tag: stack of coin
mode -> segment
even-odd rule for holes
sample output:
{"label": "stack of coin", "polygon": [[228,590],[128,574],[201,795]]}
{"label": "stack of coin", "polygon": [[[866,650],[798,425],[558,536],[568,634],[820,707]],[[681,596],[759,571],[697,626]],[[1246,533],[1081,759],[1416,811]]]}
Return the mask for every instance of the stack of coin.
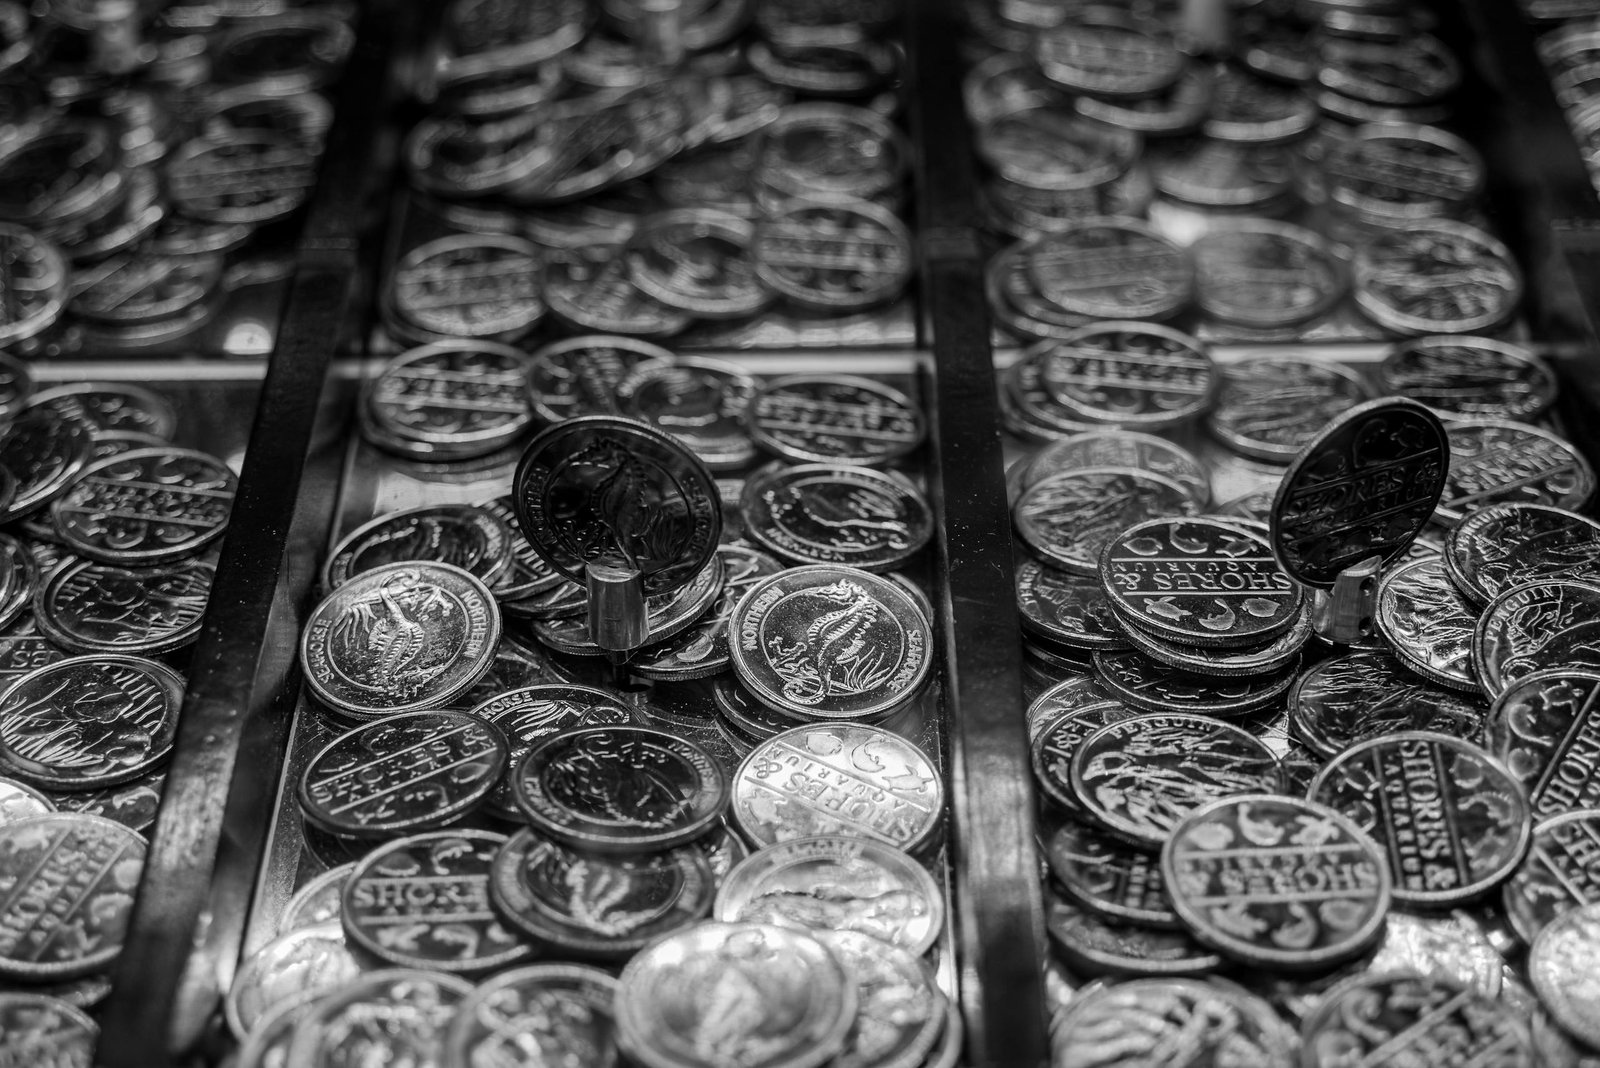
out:
{"label": "stack of coin", "polygon": [[1594,181],[1600,188],[1600,83],[1597,79],[1597,49],[1600,45],[1600,24],[1595,21],[1596,11],[1588,10],[1563,16],[1551,30],[1537,38],[1537,48],[1558,100],[1563,107],[1579,149]]}

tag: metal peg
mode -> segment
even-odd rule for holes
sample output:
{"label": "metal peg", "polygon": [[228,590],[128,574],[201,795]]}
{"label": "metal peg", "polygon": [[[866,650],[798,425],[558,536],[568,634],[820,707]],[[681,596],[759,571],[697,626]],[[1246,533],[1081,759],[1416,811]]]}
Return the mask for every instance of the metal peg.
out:
{"label": "metal peg", "polygon": [[1332,643],[1343,645],[1355,644],[1369,638],[1374,631],[1374,614],[1378,576],[1382,566],[1382,558],[1373,554],[1339,572],[1330,590],[1314,590],[1313,623],[1317,635]]}
{"label": "metal peg", "polygon": [[642,575],[637,569],[621,567],[600,563],[589,563],[585,569],[591,640],[608,653],[627,653],[644,645],[648,639],[649,629]]}

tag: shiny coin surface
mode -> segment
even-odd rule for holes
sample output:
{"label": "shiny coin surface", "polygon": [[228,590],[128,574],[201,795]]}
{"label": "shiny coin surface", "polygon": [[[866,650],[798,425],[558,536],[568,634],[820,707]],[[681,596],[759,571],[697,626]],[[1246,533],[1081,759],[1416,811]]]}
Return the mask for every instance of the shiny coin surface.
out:
{"label": "shiny coin surface", "polygon": [[1591,754],[1600,746],[1600,673],[1575,667],[1562,667],[1526,675],[1512,682],[1496,699],[1483,731],[1487,750],[1503,761],[1528,792],[1535,818],[1543,820],[1574,810],[1600,807],[1600,784],[1595,773]]}
{"label": "shiny coin surface", "polygon": [[1389,564],[1401,554],[1432,515],[1443,488],[1449,460],[1449,445],[1440,421],[1420,403],[1390,397],[1361,404],[1338,416],[1306,442],[1285,473],[1273,497],[1271,537],[1274,551],[1286,571],[1304,584],[1330,588],[1343,570],[1373,555]]}
{"label": "shiny coin surface", "polygon": [[1222,1064],[1235,1055],[1244,1063],[1287,1065],[1294,1063],[1296,1038],[1267,1002],[1235,987],[1193,979],[1143,979],[1101,988],[1074,999],[1056,1023],[1053,1047],[1057,1065],[1112,1063],[1128,1051],[1148,1065]]}
{"label": "shiny coin surface", "polygon": [[507,341],[523,336],[536,325],[546,310],[538,286],[539,254],[536,246],[522,239],[503,235],[458,235],[435,240],[408,251],[395,266],[387,298],[396,313],[418,328],[437,335]]}
{"label": "shiny coin surface", "polygon": [[1069,313],[1097,319],[1164,319],[1186,306],[1194,289],[1194,271],[1181,248],[1143,223],[1131,219],[1089,218],[1030,246],[1025,263],[1041,294]]}
{"label": "shiny coin surface", "polygon": [[1297,678],[1288,700],[1291,732],[1323,759],[1330,758],[1355,743],[1398,731],[1423,730],[1469,739],[1479,738],[1487,710],[1483,698],[1445,690],[1408,671],[1390,653],[1373,650],[1355,650],[1318,662]]}
{"label": "shiny coin surface", "polygon": [[128,383],[112,382],[76,381],[42,388],[30,398],[30,407],[49,407],[64,417],[84,423],[96,434],[106,431],[140,431],[165,440],[171,440],[177,427],[178,415],[172,403],[152,390]]}
{"label": "shiny coin surface", "polygon": [[215,573],[215,563],[210,559],[193,559],[146,567],[130,568],[70,558],[51,571],[35,593],[33,601],[35,625],[55,644],[78,653],[114,653],[161,655],[190,644],[197,638]]}
{"label": "shiny coin surface", "polygon": [[743,595],[729,619],[731,660],[740,681],[765,703],[799,720],[860,718],[880,715],[912,698],[931,671],[931,624],[914,598],[891,580],[852,568],[818,565],[784,571],[760,581]]}
{"label": "shiny coin surface", "polygon": [[735,865],[718,888],[712,916],[724,922],[754,922],[811,931],[853,931],[920,955],[930,949],[942,930],[944,906],[940,892],[928,869],[904,852],[863,837],[824,835],[781,841],[757,851]]}
{"label": "shiny coin surface", "polygon": [[512,533],[500,517],[483,508],[465,505],[429,505],[381,515],[346,535],[329,555],[323,569],[323,587],[330,592],[347,583],[354,576],[384,565],[423,562],[448,564],[471,574],[493,590],[511,567]]}
{"label": "shiny coin surface", "polygon": [[766,468],[749,476],[740,499],[748,538],[780,557],[803,564],[835,564],[877,571],[898,566],[926,545],[932,536],[932,512],[923,494],[904,480],[866,468],[834,464],[804,464]]}
{"label": "shiny coin surface", "polygon": [[1072,331],[1057,342],[1041,342],[1043,383],[1056,402],[1078,419],[1132,429],[1171,426],[1193,418],[1209,406],[1216,383],[1216,369],[1201,343],[1186,334],[1152,323],[1099,322]]}
{"label": "shiny coin surface", "polygon": [[1381,326],[1406,334],[1473,333],[1495,327],[1511,316],[1522,295],[1523,279],[1514,257],[1504,245],[1483,231],[1464,223],[1437,219],[1410,223],[1406,227],[1371,237],[1357,249],[1353,266],[1356,306]]}
{"label": "shiny coin surface", "polygon": [[745,428],[749,403],[758,386],[755,379],[733,363],[703,358],[681,357],[669,362],[640,364],[616,385],[616,401],[621,415],[645,422],[668,434],[715,471],[741,470],[756,458],[755,446]]}
{"label": "shiny coin surface", "polygon": [[47,1066],[53,1068],[91,1068],[99,1032],[97,1024],[80,1009],[60,998],[46,994],[16,990],[0,993],[0,1035],[5,1035],[4,1054],[13,1064]]}
{"label": "shiny coin surface", "polygon": [[403,968],[371,971],[314,1002],[295,1022],[286,1060],[287,1065],[355,1063],[433,1065],[442,1061],[444,1035],[460,1003],[473,991],[468,981],[446,973]]}
{"label": "shiny coin surface", "polygon": [[1390,902],[1391,880],[1381,848],[1348,818],[1324,806],[1281,796],[1257,795],[1222,799],[1194,812],[1175,828],[1161,851],[1161,869],[1176,913],[1198,940],[1245,964],[1277,970],[1315,971],[1358,956],[1380,937]]}
{"label": "shiny coin surface", "polygon": [[1551,921],[1538,936],[1530,950],[1528,968],[1533,985],[1545,1007],[1561,1026],[1591,1048],[1600,1047],[1600,979],[1595,975],[1594,962],[1600,951],[1600,907],[1586,906],[1565,913]]}
{"label": "shiny coin surface", "polygon": [[751,223],[733,214],[706,208],[688,208],[664,212],[648,217],[626,245],[624,257],[633,284],[657,302],[702,318],[736,318],[756,313],[774,299],[774,293],[758,277],[753,251],[755,230]]}
{"label": "shiny coin surface", "polygon": [[1360,975],[1341,983],[1323,997],[1317,1009],[1306,1020],[1302,1030],[1304,1068],[1331,1068],[1352,1058],[1394,1058],[1411,1056],[1434,1059],[1432,1051],[1447,1050],[1462,1063],[1494,1064],[1499,1068],[1533,1068],[1535,1061],[1529,1033],[1521,1013],[1508,1004],[1461,987],[1451,980],[1403,974]]}
{"label": "shiny coin surface", "polygon": [[1177,519],[1152,519],[1126,528],[1108,543],[1100,558],[1101,579],[1113,609],[1127,624],[1182,644],[1201,646],[1243,646],[1267,641],[1291,627],[1302,613],[1304,592],[1277,563],[1266,540],[1241,527],[1202,517]]}
{"label": "shiny coin surface", "polygon": [[[648,634],[645,640],[653,646],[672,639],[705,618],[724,586],[725,570],[722,556],[714,555],[710,562],[687,583],[670,592],[646,596],[645,603]],[[594,640],[586,613],[587,599],[585,594],[578,603],[579,614],[533,620],[532,631],[543,645],[568,656],[602,656],[605,651]]]}
{"label": "shiny coin surface", "polygon": [[1486,421],[1457,423],[1448,428],[1451,456],[1446,484],[1435,517],[1448,526],[1462,519],[1467,513],[1495,503],[1531,503],[1571,509],[1581,508],[1595,492],[1595,474],[1587,459],[1566,440],[1547,431],[1513,422]]}
{"label": "shiny coin surface", "polygon": [[630,420],[600,416],[571,419],[544,431],[529,445],[517,467],[512,492],[519,522],[530,543],[558,570],[581,583],[588,563],[601,563],[640,570],[646,594],[673,590],[700,572],[713,555],[720,531],[720,502],[715,484],[705,466],[665,434]]}
{"label": "shiny coin surface", "polygon": [[133,324],[150,322],[181,314],[212,294],[223,281],[223,260],[219,255],[157,256],[144,253],[126,253],[74,272],[70,311],[77,316],[111,324]]}
{"label": "shiny coin surface", "polygon": [[517,602],[548,592],[567,583],[533,548],[522,533],[516,517],[512,500],[508,495],[481,503],[478,507],[500,520],[509,537],[509,563],[505,571],[497,580],[492,591],[503,605],[513,605]]}
{"label": "shiny coin surface", "polygon": [[859,836],[912,852],[931,840],[943,820],[944,789],[938,770],[929,756],[911,742],[880,728],[857,724],[829,723],[794,728],[757,745],[734,772],[731,807],[734,820],[746,839],[759,847],[818,834]]}
{"label": "shiny coin surface", "polygon": [[89,791],[49,791],[50,799],[58,810],[80,812],[113,820],[142,835],[154,824],[165,781],[165,772],[159,771],[117,785]]}
{"label": "shiny coin surface", "polygon": [[1105,187],[1129,170],[1138,154],[1140,143],[1138,135],[1078,117],[1047,104],[1016,107],[978,129],[974,149],[1000,177],[1024,188],[1055,191],[1091,192]]}
{"label": "shiny coin surface", "polygon": [[434,563],[399,563],[364,572],[326,597],[310,614],[301,643],[301,661],[308,685],[319,700],[346,714],[365,718],[437,707],[466,692],[490,667],[501,629],[499,614],[489,590],[473,576],[449,565]]}
{"label": "shiny coin surface", "polygon": [[1224,365],[1217,402],[1207,417],[1208,430],[1223,444],[1242,455],[1279,463],[1289,462],[1323,431],[1330,420],[1370,398],[1368,387],[1356,373],[1338,365],[1292,356],[1262,356]]}
{"label": "shiny coin surface", "polygon": [[390,359],[373,381],[367,403],[375,424],[387,435],[428,445],[439,454],[459,458],[488,454],[508,444],[533,424],[533,402],[529,381],[529,358],[518,350],[491,342],[458,340],[420,346]]}
{"label": "shiny coin surface", "polygon": [[1134,847],[1091,824],[1074,819],[1063,820],[1043,841],[1043,855],[1062,892],[1081,908],[1112,922],[1159,928],[1177,928],[1181,925],[1169,902],[1158,858],[1146,850]]}
{"label": "shiny coin surface", "polygon": [[0,826],[0,931],[0,975],[28,982],[53,982],[104,971],[120,952],[146,852],[145,839],[112,820],[75,813],[54,813]]}
{"label": "shiny coin surface", "polygon": [[[757,1068],[817,1068],[839,1054],[857,1011],[857,993],[850,975],[829,950],[808,934],[762,924],[712,922],[661,939],[633,958],[622,971],[616,1004],[619,1043],[630,1058],[646,1068],[690,1068],[721,1059]],[[741,1013],[729,1015],[724,1002],[734,987],[741,991]]]}
{"label": "shiny coin surface", "polygon": [[1401,395],[1425,404],[1445,416],[1466,419],[1497,419],[1532,420],[1548,409],[1556,398],[1559,386],[1554,370],[1525,347],[1496,339],[1467,336],[1422,337],[1401,344],[1378,366],[1377,382],[1386,392]]}
{"label": "shiny coin surface", "polygon": [[669,682],[708,677],[726,671],[731,665],[731,644],[735,640],[730,625],[734,609],[745,592],[763,580],[784,570],[782,564],[772,556],[754,549],[723,543],[717,550],[725,575],[721,590],[710,608],[693,624],[665,642],[640,649],[631,660],[630,669],[643,677]]}
{"label": "shiny coin surface", "polygon": [[342,890],[341,922],[352,946],[375,958],[396,965],[472,974],[521,962],[532,956],[533,948],[506,927],[489,904],[489,867],[507,840],[504,835],[475,830],[451,830],[415,835],[380,846],[358,863]]}
{"label": "shiny coin surface", "polygon": [[872,1068],[879,1065],[920,1064],[930,1055],[946,1026],[947,1002],[927,961],[901,946],[887,945],[871,935],[851,930],[825,930],[815,935],[845,967],[856,987],[859,1009],[840,1053],[829,1063],[839,1068]]}
{"label": "shiny coin surface", "polygon": [[1600,585],[1561,581],[1537,581],[1511,588],[1491,601],[1480,617],[1474,637],[1473,666],[1481,687],[1492,697],[1497,697],[1514,683],[1534,673],[1550,669],[1600,671],[1600,650],[1593,637],[1600,628]]}
{"label": "shiny coin surface", "polygon": [[51,789],[91,790],[137,778],[168,758],[174,739],[184,690],[183,679],[165,665],[133,656],[95,655],[68,659],[39,669],[17,681],[0,698],[0,767],[28,782]]}
{"label": "shiny coin surface", "polygon": [[59,495],[88,462],[92,451],[91,429],[81,420],[63,415],[50,407],[31,405],[12,420],[0,436],[0,462],[16,481],[16,488],[0,519],[10,521],[35,511]]}
{"label": "shiny coin surface", "polygon": [[1279,764],[1269,748],[1245,730],[1204,716],[1162,713],[1139,716],[1108,724],[1086,737],[1077,747],[1071,760],[1071,790],[1091,820],[1119,837],[1144,847],[1160,846],[1182,819],[1211,800],[1238,794],[1276,792],[1279,787]]}
{"label": "shiny coin surface", "polygon": [[1307,799],[1334,808],[1351,819],[1384,848],[1394,880],[1394,900],[1400,904],[1439,907],[1479,898],[1508,878],[1523,858],[1531,838],[1531,812],[1526,792],[1506,767],[1479,747],[1463,740],[1429,732],[1405,731],[1355,744],[1335,757],[1316,775]]}
{"label": "shiny coin surface", "polygon": [[1025,489],[1013,506],[1012,517],[1017,533],[1030,548],[1051,564],[1085,576],[1098,576],[1100,556],[1111,540],[1132,524],[1162,516],[1194,514],[1198,509],[1185,486],[1162,476],[1130,469],[1101,468],[1072,471],[1047,477]]}
{"label": "shiny coin surface", "polygon": [[0,826],[35,816],[45,815],[56,811],[56,806],[45,796],[26,784],[10,779],[0,779]]}
{"label": "shiny coin surface", "polygon": [[509,747],[498,729],[462,712],[429,711],[392,716],[344,734],[312,757],[300,781],[300,802],[304,817],[330,833],[359,837],[386,837],[448,824],[480,805],[505,771]]}
{"label": "shiny coin surface", "polygon": [[1503,503],[1475,509],[1452,528],[1445,544],[1443,559],[1452,581],[1473,602],[1486,603],[1515,586],[1534,581],[1582,580],[1600,573],[1600,523],[1567,510],[1539,504]]}
{"label": "shiny coin surface", "polygon": [[1600,810],[1582,809],[1548,817],[1535,826],[1528,856],[1502,890],[1502,903],[1506,917],[1523,943],[1531,945],[1541,930],[1552,920],[1567,911],[1600,902],[1600,873],[1593,870],[1593,863],[1600,846]]}
{"label": "shiny coin surface", "polygon": [[518,806],[534,826],[559,842],[590,851],[632,853],[669,848],[698,838],[720,820],[728,804],[729,788],[723,768],[697,744],[665,732],[630,725],[582,728],[549,737],[532,746],[513,773],[512,786]]}
{"label": "shiny coin surface", "polygon": [[571,849],[528,828],[512,837],[495,858],[490,878],[494,904],[504,920],[542,947],[583,957],[605,960],[623,960],[651,942],[696,922],[709,913],[716,887],[707,853],[696,845],[626,856],[601,854]]}
{"label": "shiny coin surface", "polygon": [[1347,284],[1344,264],[1325,240],[1311,231],[1292,225],[1267,221],[1241,222],[1205,235],[1190,246],[1196,273],[1196,301],[1202,310],[1220,320],[1249,327],[1270,328],[1294,325],[1330,312],[1343,295]]}
{"label": "shiny coin surface", "polygon": [[207,223],[264,223],[290,214],[306,200],[315,181],[315,160],[305,147],[284,135],[260,131],[242,131],[197,138],[178,148],[166,162],[166,189],[176,209],[186,216]]}
{"label": "shiny coin surface", "polygon": [[[1152,152],[1150,161],[1154,188],[1169,199],[1204,210],[1237,212],[1252,208],[1265,215],[1278,214],[1293,185],[1292,156],[1282,146],[1228,142],[1209,137],[1180,141]],[[1324,281],[1324,272],[1316,265],[1322,258],[1305,259],[1307,247],[1321,254],[1327,246],[1290,244],[1276,250],[1287,255],[1286,266],[1299,269],[1307,279]],[[1252,259],[1273,255],[1273,245],[1242,241],[1227,257],[1235,270],[1246,268]],[[1252,226],[1261,220],[1242,220]],[[1248,272],[1236,276],[1248,279]]]}
{"label": "shiny coin surface", "polygon": [[767,286],[797,306],[836,315],[866,309],[893,300],[909,282],[912,269],[911,238],[903,223],[890,211],[866,200],[822,203],[797,202],[763,219],[755,229],[751,249],[757,276]]}
{"label": "shiny coin surface", "polygon": [[535,744],[553,735],[569,733],[572,729],[605,725],[627,725],[635,721],[632,713],[622,699],[606,691],[585,686],[561,684],[537,684],[509,690],[488,699],[471,710],[471,715],[492,724],[510,743],[507,773],[496,784],[485,802],[489,811],[501,819],[518,820],[523,817],[515,802],[509,776]]}
{"label": "shiny coin surface", "polygon": [[1386,638],[1394,654],[1409,668],[1436,683],[1475,694],[1479,689],[1472,662],[1473,643],[1478,614],[1449,580],[1443,562],[1437,557],[1407,561],[1386,572],[1378,588],[1375,618],[1379,632]]}
{"label": "shiny coin surface", "polygon": [[51,504],[51,519],[63,542],[74,552],[102,562],[145,566],[193,555],[219,538],[225,529],[238,481],[232,472],[218,459],[192,449],[137,449],[101,460],[83,469],[64,493]]}
{"label": "shiny coin surface", "polygon": [[1186,932],[1131,924],[1118,924],[1083,909],[1053,894],[1046,903],[1046,930],[1060,959],[1077,975],[1123,980],[1153,977],[1202,976],[1223,966],[1223,957],[1194,941]]}
{"label": "shiny coin surface", "polygon": [[832,198],[843,196],[867,199],[889,191],[899,184],[909,164],[910,148],[893,124],[868,109],[833,103],[808,103],[786,107],[759,135],[756,179],[787,196]]}
{"label": "shiny coin surface", "polygon": [[1129,646],[1146,657],[1182,672],[1222,679],[1274,676],[1298,663],[1300,654],[1313,634],[1313,613],[1310,603],[1305,603],[1291,625],[1282,634],[1264,643],[1232,647],[1215,647],[1187,644],[1163,638],[1134,626],[1123,626],[1122,632]]}
{"label": "shiny coin surface", "polygon": [[1099,650],[1094,653],[1094,665],[1098,677],[1114,698],[1133,708],[1148,712],[1190,712],[1203,715],[1237,716],[1270,706],[1287,692],[1295,679],[1294,662],[1274,672],[1257,676],[1220,678],[1174,668],[1135,651],[1113,651]]}
{"label": "shiny coin surface", "polygon": [[283,935],[295,930],[331,923],[337,924],[342,917],[342,893],[344,885],[357,862],[349,862],[323,872],[301,886],[284,907],[278,923],[278,934]]}
{"label": "shiny coin surface", "polygon": [[1046,638],[1085,651],[1103,648],[1113,649],[1126,647],[1127,641],[1100,580],[1050,566],[1030,557],[1022,561],[1016,570],[1015,587],[1022,626]]}
{"label": "shiny coin surface", "polygon": [[908,454],[925,438],[925,421],[919,406],[903,393],[867,378],[831,374],[786,376],[766,382],[751,401],[748,410],[750,433],[758,446],[794,463],[883,464]]}
{"label": "shiny coin surface", "polygon": [[241,1041],[284,1004],[309,998],[334,991],[361,974],[361,965],[346,946],[344,932],[337,923],[325,923],[283,934],[246,957],[236,974],[224,1003],[226,1021],[235,1037]]}
{"label": "shiny coin surface", "polygon": [[553,963],[529,965],[502,973],[479,985],[460,1005],[445,1037],[445,1063],[463,1065],[519,1062],[584,1065],[588,1068],[612,1068],[617,1062],[614,1010],[617,982],[613,976],[597,968],[581,965]]}

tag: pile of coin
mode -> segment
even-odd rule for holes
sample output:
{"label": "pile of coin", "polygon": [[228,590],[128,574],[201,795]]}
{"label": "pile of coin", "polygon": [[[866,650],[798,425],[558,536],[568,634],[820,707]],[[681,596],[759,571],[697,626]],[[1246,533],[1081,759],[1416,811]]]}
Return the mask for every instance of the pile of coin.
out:
{"label": "pile of coin", "polygon": [[747,33],[743,4],[674,5],[666,21],[623,4],[567,2],[538,19],[462,1],[448,11],[432,112],[408,136],[404,155],[420,205],[453,233],[409,247],[389,276],[381,305],[387,333],[404,345],[457,337],[512,343],[551,322],[563,330],[658,338],[679,334],[698,321],[744,320],[779,307],[802,316],[843,316],[895,301],[911,278],[910,234],[897,216],[910,155],[905,137],[887,116],[895,111],[899,50],[883,38],[895,5],[760,5]]}
{"label": "pile of coin", "polygon": [[1557,25],[1539,37],[1536,45],[1558,100],[1564,109],[1580,152],[1588,166],[1592,178],[1600,187],[1600,83],[1596,82],[1596,50],[1600,45],[1600,22],[1596,21],[1597,11],[1590,9],[1549,16]]}
{"label": "pile of coin", "polygon": [[109,971],[119,952],[145,854],[144,832],[154,821],[184,699],[181,653],[198,635],[215,569],[214,550],[227,525],[236,477],[218,458],[172,445],[180,414],[166,398],[142,387],[111,382],[78,382],[35,388],[25,365],[0,357],[4,420],[0,438],[0,725],[0,1009],[6,1054],[19,1062],[88,1064],[96,1027],[85,1013],[110,993]]}
{"label": "pile of coin", "polygon": [[310,4],[288,12],[177,5],[156,13],[147,5],[58,2],[28,10],[9,2],[0,9],[10,47],[0,57],[0,102],[7,123],[0,158],[0,239],[11,270],[0,343],[34,352],[73,347],[98,352],[144,351],[189,337],[217,313],[229,287],[226,255],[242,248],[257,229],[290,215],[309,195],[332,106],[320,92],[338,73],[354,42],[347,6]]}

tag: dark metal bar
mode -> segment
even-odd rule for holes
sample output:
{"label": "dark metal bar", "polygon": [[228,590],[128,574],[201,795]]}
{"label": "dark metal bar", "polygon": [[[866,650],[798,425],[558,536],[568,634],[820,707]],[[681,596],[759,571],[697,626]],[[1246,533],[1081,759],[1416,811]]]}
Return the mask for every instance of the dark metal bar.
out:
{"label": "dark metal bar", "polygon": [[1021,636],[1014,596],[1010,519],[1005,490],[996,378],[993,368],[970,134],[960,94],[958,45],[963,33],[958,5],[950,0],[911,0],[908,5],[913,140],[919,147],[917,180],[922,292],[931,327],[935,363],[933,384],[934,504],[938,521],[937,564],[942,573],[946,698],[950,751],[956,927],[962,1006],[968,1030],[964,1065],[1036,1067],[1047,1059],[1043,986],[1043,909],[1035,842],[1035,803],[1022,704]]}

